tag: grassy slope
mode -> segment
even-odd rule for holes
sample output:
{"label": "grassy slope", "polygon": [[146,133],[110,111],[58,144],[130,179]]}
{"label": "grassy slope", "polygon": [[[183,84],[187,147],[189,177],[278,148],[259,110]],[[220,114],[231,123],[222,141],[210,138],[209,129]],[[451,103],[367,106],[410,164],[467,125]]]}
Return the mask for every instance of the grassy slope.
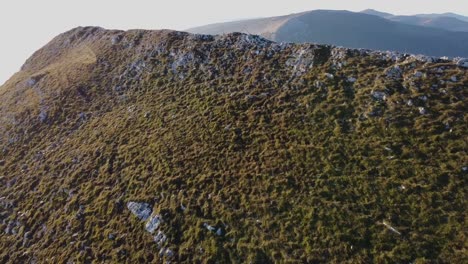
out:
{"label": "grassy slope", "polygon": [[[351,262],[391,262],[430,261],[460,263],[466,261],[466,175],[461,169],[468,164],[466,153],[466,103],[467,71],[450,63],[432,64],[408,61],[401,63],[405,78],[393,80],[384,73],[396,63],[377,54],[363,54],[351,50],[339,61],[348,63],[341,69],[335,67],[329,46],[279,45],[236,34],[213,39],[166,31],[110,31],[94,28],[79,28],[63,34],[35,54],[15,76],[0,89],[0,161],[0,230],[5,230],[10,221],[19,220],[17,234],[0,233],[0,263],[15,263],[35,260],[39,262],[160,262],[157,246],[138,220],[124,207],[127,201],[144,201],[152,204],[165,221],[161,228],[168,236],[168,247],[175,251],[175,262],[252,262],[256,263]],[[301,75],[290,66],[300,54],[315,64]],[[203,223],[221,227],[225,234],[219,237],[205,229]],[[378,102],[371,96],[372,91],[387,91],[387,100]],[[402,233],[398,236],[381,224],[385,220]],[[39,81],[32,86],[25,84],[33,75]],[[44,110],[48,118],[42,123],[38,116]],[[428,115],[421,115],[417,107],[426,107]],[[350,76],[358,78],[354,85],[346,80]],[[413,76],[417,70],[427,75],[419,78]],[[113,46],[111,41],[121,35],[121,41]],[[335,79],[326,78],[325,73],[334,73]],[[457,75],[455,83],[447,80]],[[370,113],[381,111],[380,117]]]}

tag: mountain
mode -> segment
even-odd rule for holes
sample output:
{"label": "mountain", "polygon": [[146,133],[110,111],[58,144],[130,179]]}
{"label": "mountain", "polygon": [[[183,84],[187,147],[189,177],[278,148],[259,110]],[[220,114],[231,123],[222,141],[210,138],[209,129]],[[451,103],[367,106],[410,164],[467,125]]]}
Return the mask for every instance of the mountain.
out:
{"label": "mountain", "polygon": [[468,60],[451,61],[418,56],[308,44],[275,43],[257,36],[235,33],[221,36],[195,35],[174,31],[114,30],[87,27],[74,29],[58,36],[28,59],[20,71],[0,88],[0,263],[272,263],[281,262],[302,263],[347,262],[351,263],[410,262],[463,263],[466,258],[466,130],[466,88],[468,84]]}
{"label": "mountain", "polygon": [[444,13],[440,14],[419,14],[415,16],[424,17],[432,18],[443,17],[449,17],[458,19],[463,21],[468,22],[468,17],[452,13]]}
{"label": "mountain", "polygon": [[449,17],[438,17],[430,18],[415,16],[395,16],[387,19],[399,22],[412,25],[416,25],[430,27],[444,29],[453,31],[468,32],[468,22],[463,21],[455,18]]}
{"label": "mountain", "polygon": [[397,51],[435,56],[468,57],[468,46],[463,43],[468,43],[468,32],[455,32],[423,26],[416,26],[392,21],[373,15],[343,11],[318,10],[308,12],[279,17],[248,20],[210,25],[187,30],[192,33],[215,34],[220,34],[232,32],[241,32],[260,35],[269,39],[280,42],[291,42],[298,43],[311,42],[323,44],[330,44],[347,47]]}
{"label": "mountain", "polygon": [[389,17],[393,17],[394,15],[390,13],[382,12],[372,9],[367,9],[360,12],[362,13],[372,15],[373,15],[385,18]]}
{"label": "mountain", "polygon": [[387,13],[383,13],[372,9],[368,9],[361,12],[367,14],[374,15],[385,18],[392,21],[399,22],[411,25],[423,26],[428,27],[443,29],[451,31],[455,31],[468,32],[468,18],[461,16],[449,13],[441,14],[432,14],[428,15],[422,14],[410,16],[397,16]]}

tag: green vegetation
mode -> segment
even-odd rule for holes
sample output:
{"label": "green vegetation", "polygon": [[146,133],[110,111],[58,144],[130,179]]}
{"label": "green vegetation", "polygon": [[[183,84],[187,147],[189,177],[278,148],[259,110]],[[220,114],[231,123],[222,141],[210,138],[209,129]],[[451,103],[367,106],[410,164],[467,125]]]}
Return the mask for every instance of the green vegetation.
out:
{"label": "green vegetation", "polygon": [[[396,63],[380,54],[308,45],[280,45],[245,35],[235,34],[214,38],[167,31],[111,31],[95,28],[79,28],[59,36],[33,56],[18,73],[0,89],[0,262],[5,263],[154,263],[163,263],[158,247],[142,224],[125,206],[128,201],[141,201],[151,204],[164,221],[160,228],[167,236],[167,247],[174,251],[174,263],[467,263],[466,217],[467,141],[466,89],[468,85],[468,71],[449,62],[425,63],[408,58],[399,62],[402,77],[390,77],[387,73]],[[204,223],[223,229],[222,236],[206,230]],[[377,91],[385,93],[384,100],[372,95]],[[342,57],[333,55],[336,50],[341,51]],[[10,225],[14,231],[4,232]]]}

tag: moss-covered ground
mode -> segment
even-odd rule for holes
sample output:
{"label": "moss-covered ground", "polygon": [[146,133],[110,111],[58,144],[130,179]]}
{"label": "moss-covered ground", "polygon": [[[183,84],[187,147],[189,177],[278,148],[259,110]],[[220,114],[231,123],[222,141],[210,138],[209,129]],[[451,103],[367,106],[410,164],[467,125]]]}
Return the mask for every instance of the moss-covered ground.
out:
{"label": "moss-covered ground", "polygon": [[[467,70],[448,62],[429,63],[408,59],[397,62],[378,53],[344,50],[338,66],[332,54],[333,47],[306,45],[281,45],[237,34],[216,38],[196,36],[167,31],[110,31],[94,28],[81,28],[63,34],[39,51],[0,90],[0,263],[11,263],[184,263],[467,263],[466,217],[467,155]],[[160,257],[158,247],[144,225],[125,208],[128,201],[148,202],[164,221],[160,227],[169,238],[165,246],[175,252],[172,258]],[[205,223],[222,229],[222,236],[206,230]],[[390,76],[387,72],[398,65],[402,76]],[[376,91],[384,93],[385,99],[374,96]]]}

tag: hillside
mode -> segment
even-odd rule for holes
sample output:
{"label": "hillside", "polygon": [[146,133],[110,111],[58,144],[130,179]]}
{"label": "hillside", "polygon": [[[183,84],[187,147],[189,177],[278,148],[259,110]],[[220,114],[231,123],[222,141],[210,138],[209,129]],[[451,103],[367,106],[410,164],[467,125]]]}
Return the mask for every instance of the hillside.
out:
{"label": "hillside", "polygon": [[121,31],[88,27],[75,29],[60,35],[34,54],[0,91],[0,263],[382,263],[466,263],[467,114],[468,61],[433,60],[426,57],[306,44],[279,44],[255,36],[236,33],[213,37],[170,31]]}
{"label": "hillside", "polygon": [[374,15],[344,11],[320,10],[307,12],[280,17],[265,18],[224,23],[211,25],[191,29],[187,30],[192,33],[213,34],[220,34],[234,32],[240,32],[260,35],[271,40],[282,42],[304,43],[309,42],[342,46],[352,48],[361,48],[379,50],[387,50],[418,54],[423,54],[433,56],[468,57],[468,46],[464,44],[468,42],[468,32],[455,32],[442,29],[396,22]]}

